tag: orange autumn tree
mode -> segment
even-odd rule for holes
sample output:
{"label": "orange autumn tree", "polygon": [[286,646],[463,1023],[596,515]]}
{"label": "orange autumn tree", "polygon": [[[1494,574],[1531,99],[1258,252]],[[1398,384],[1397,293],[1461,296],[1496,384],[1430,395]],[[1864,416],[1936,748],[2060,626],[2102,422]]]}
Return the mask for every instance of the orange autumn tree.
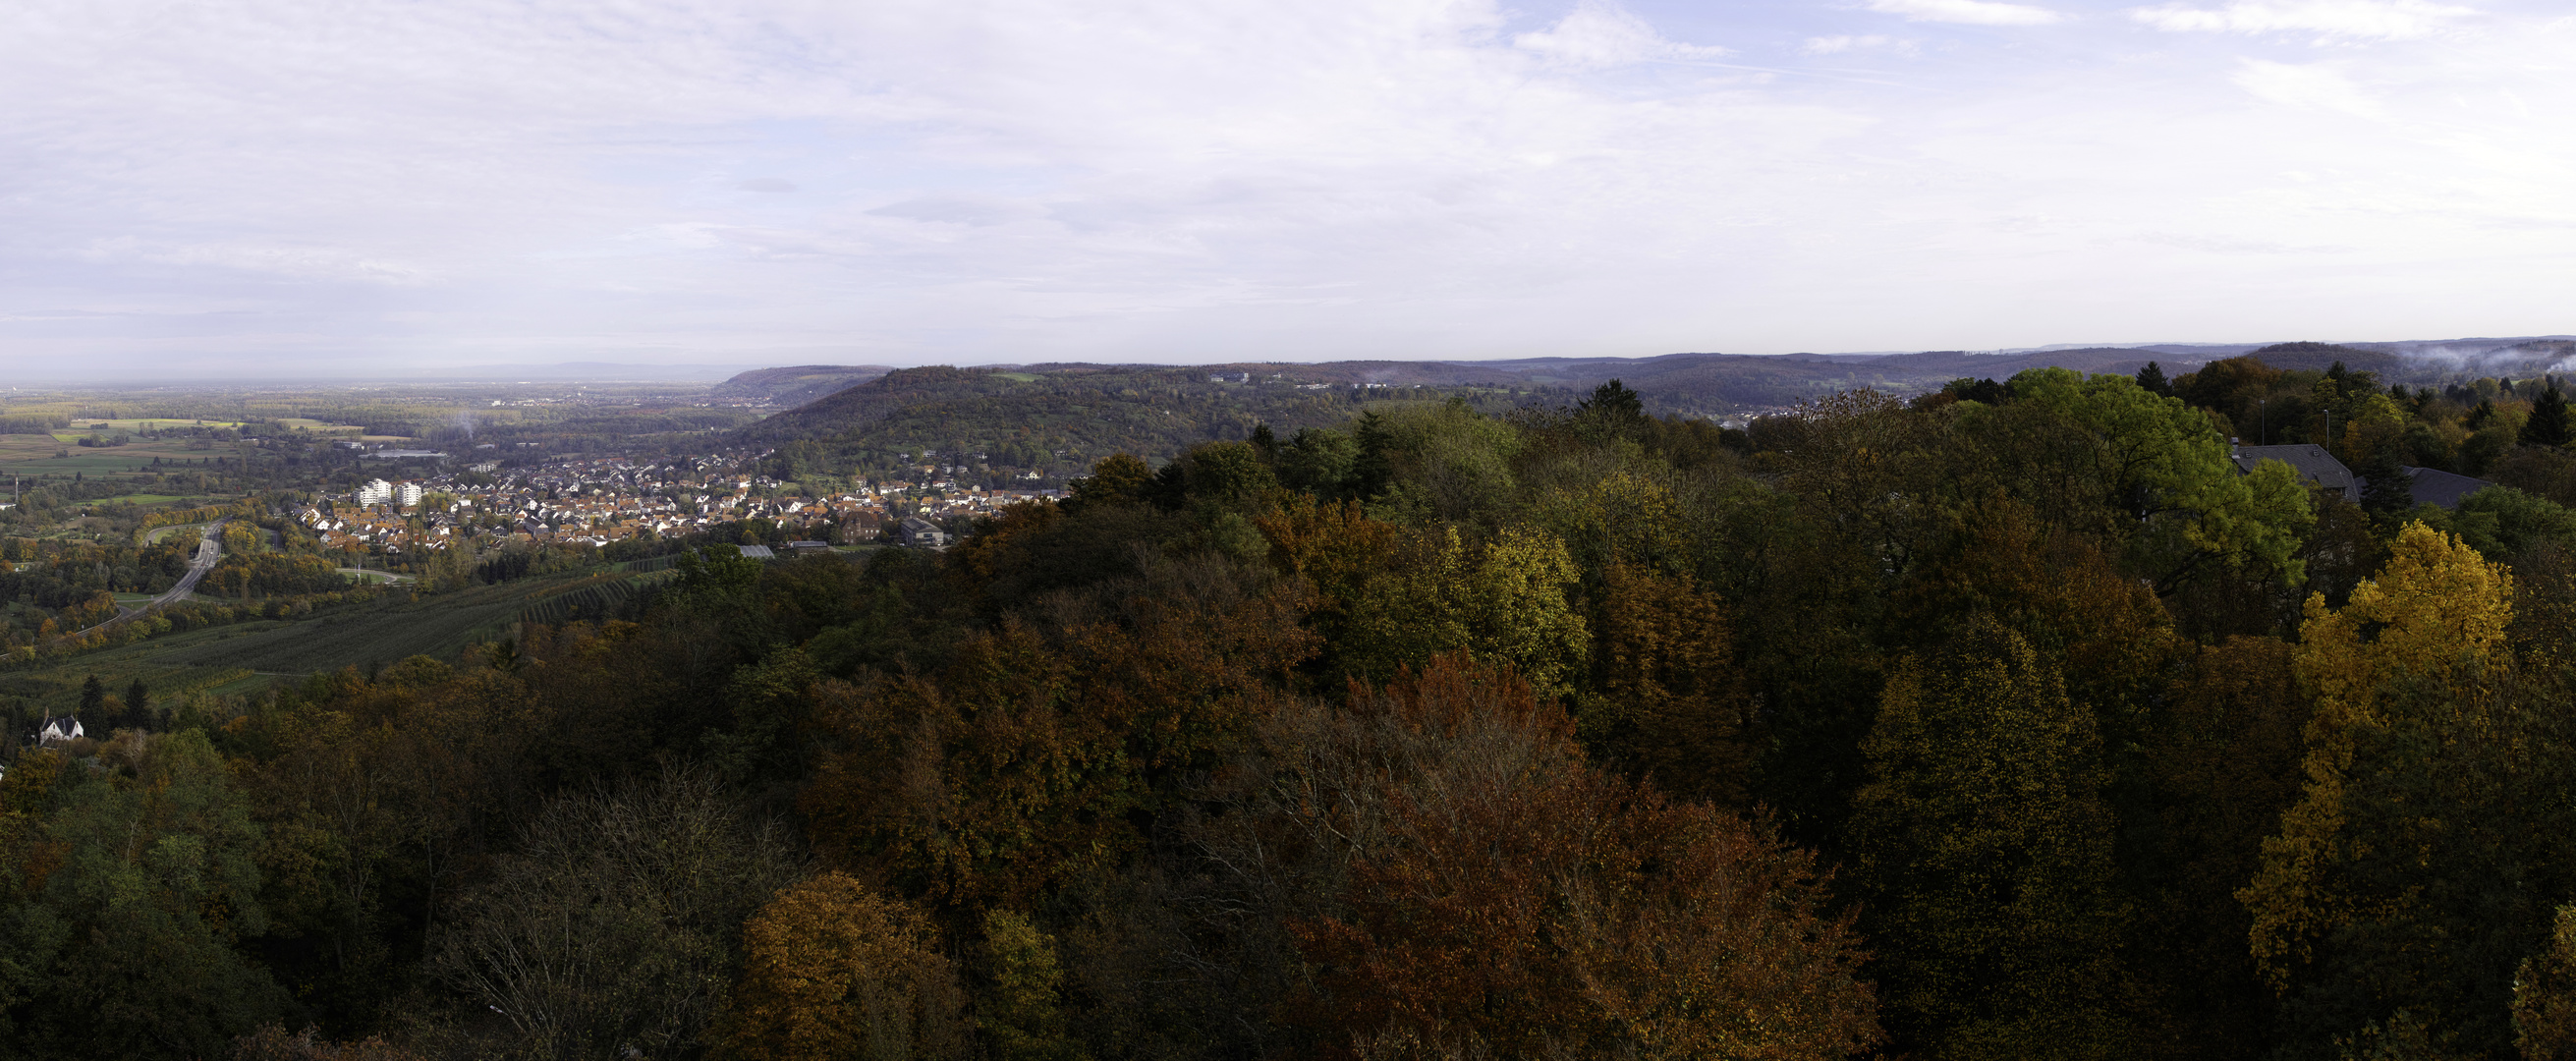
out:
{"label": "orange autumn tree", "polygon": [[1325,758],[1339,762],[1309,777],[1319,800],[1303,809],[1353,841],[1341,912],[1293,925],[1301,951],[1319,968],[1318,994],[1299,1009],[1327,1049],[1383,1057],[1441,1057],[1459,1051],[1530,1057],[1560,1050],[1581,1056],[1804,1058],[1846,1057],[1878,1042],[1871,988],[1855,976],[1860,957],[1848,920],[1827,917],[1813,859],[1744,820],[1590,768],[1573,741],[1572,722],[1555,702],[1540,702],[1516,674],[1452,652],[1380,689],[1356,684]]}
{"label": "orange autumn tree", "polygon": [[923,913],[840,873],[826,873],[782,892],[743,926],[743,970],[726,1015],[725,1053],[745,1061],[821,1061],[849,1058],[891,1061],[969,1057],[964,993],[952,963],[941,953],[937,932]]}

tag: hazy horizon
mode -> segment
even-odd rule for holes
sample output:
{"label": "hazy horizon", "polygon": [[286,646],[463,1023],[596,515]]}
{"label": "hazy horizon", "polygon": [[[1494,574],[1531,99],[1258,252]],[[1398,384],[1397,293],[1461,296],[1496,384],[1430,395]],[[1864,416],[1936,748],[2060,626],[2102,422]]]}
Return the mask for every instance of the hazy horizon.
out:
{"label": "hazy horizon", "polygon": [[0,347],[22,379],[397,378],[570,362],[741,369],[801,364],[1186,363],[2036,348],[2104,334],[2208,344],[2565,334],[2576,179],[2576,19],[2538,2],[2186,0],[2162,4],[1924,0],[1727,4],[1398,0],[1309,4],[709,4],[648,0],[542,10],[490,0],[375,10],[236,0],[160,9],[39,1],[0,12],[0,158]]}

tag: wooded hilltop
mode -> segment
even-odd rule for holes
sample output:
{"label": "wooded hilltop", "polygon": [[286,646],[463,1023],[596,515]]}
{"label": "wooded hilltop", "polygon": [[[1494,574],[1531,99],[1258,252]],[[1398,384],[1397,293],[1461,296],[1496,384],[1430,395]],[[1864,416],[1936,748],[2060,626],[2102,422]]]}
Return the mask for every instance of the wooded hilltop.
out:
{"label": "wooded hilltop", "polygon": [[[2243,356],[2172,377],[2035,368],[1908,398],[1845,390],[1736,430],[1648,411],[1616,380],[1563,407],[1374,400],[1339,423],[1201,442],[1159,467],[1128,453],[1098,461],[1061,502],[1014,506],[952,546],[761,562],[709,547],[599,620],[533,625],[462,654],[290,679],[254,696],[202,697],[17,756],[0,779],[0,1058],[906,1058],[1023,1061],[1538,1058],[2576,1058],[2576,430],[2555,380],[2483,378],[2412,387],[2342,365],[2289,371]],[[2359,480],[2344,492],[2232,443],[2318,446]],[[2492,482],[2447,503],[2418,503],[2415,468]]]}

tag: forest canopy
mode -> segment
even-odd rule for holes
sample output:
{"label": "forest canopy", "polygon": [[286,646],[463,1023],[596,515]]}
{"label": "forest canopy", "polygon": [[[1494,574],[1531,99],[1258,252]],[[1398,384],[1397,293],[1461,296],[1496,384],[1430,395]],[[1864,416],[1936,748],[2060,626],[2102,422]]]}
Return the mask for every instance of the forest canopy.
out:
{"label": "forest canopy", "polygon": [[[1564,406],[1487,410],[1461,399],[1372,403],[1294,426],[1208,432],[1166,461],[1106,455],[1061,500],[1008,507],[950,547],[759,561],[708,548],[598,620],[521,626],[458,657],[312,675],[238,698],[93,688],[83,740],[17,750],[0,782],[0,1057],[1107,1058],[2561,1058],[2576,1050],[2575,714],[2567,706],[2576,597],[2576,459],[2548,429],[2550,380],[2391,388],[2343,367],[2287,372],[2244,358],[2170,378],[2032,370],[1905,399],[1847,390],[1737,430],[1656,415],[1616,381]],[[2281,461],[2238,460],[2249,410],[2272,444],[2315,443],[2364,481],[2340,494]],[[2494,478],[2447,509],[2390,489],[2414,468]],[[243,566],[245,592],[300,589],[301,567]]]}

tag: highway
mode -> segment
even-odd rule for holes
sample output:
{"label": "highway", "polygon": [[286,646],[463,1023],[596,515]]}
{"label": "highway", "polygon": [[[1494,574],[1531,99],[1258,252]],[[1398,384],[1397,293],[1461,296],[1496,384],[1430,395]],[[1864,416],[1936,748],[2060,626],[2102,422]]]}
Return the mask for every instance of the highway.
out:
{"label": "highway", "polygon": [[223,522],[218,521],[204,527],[197,553],[190,568],[170,590],[139,606],[120,606],[119,615],[71,635],[77,636],[145,614],[152,609],[186,599],[205,574],[217,563],[221,554],[220,545]]}
{"label": "highway", "polygon": [[202,532],[198,553],[188,570],[171,590],[153,599],[140,611],[186,599],[201,579],[217,562],[220,557],[221,533],[224,521],[217,521],[206,526]]}

